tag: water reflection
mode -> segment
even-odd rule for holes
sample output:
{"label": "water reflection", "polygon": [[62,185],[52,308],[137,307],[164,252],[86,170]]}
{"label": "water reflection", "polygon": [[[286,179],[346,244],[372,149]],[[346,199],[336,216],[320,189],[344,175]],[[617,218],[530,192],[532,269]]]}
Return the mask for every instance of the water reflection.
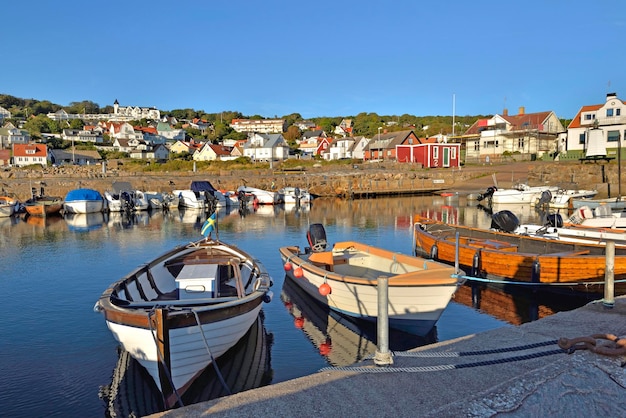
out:
{"label": "water reflection", "polygon": [[[248,332],[234,347],[216,360],[217,368],[212,365],[208,366],[196,379],[182,397],[183,405],[189,405],[256,388],[270,384],[272,375],[271,366],[271,347],[274,337],[266,332],[262,314]],[[110,385],[100,387],[99,396],[105,403],[105,417],[115,417],[145,416],[165,410],[162,397],[153,380],[144,368],[124,350],[120,346],[118,359]]]}
{"label": "water reflection", "polygon": [[[375,354],[377,347],[377,333],[376,324],[344,316],[319,303],[308,295],[289,278],[285,277],[281,295],[281,300],[293,319],[294,327],[302,331],[330,365],[335,366],[346,366],[360,361]],[[437,338],[436,326],[425,337],[421,337],[389,329],[389,348],[394,351],[403,351],[436,342]]]}
{"label": "water reflection", "polygon": [[562,311],[568,311],[581,307],[595,298],[591,295],[571,292],[565,293],[556,293],[552,291],[544,291],[508,285],[504,286],[497,286],[474,282],[468,283],[458,288],[454,298],[455,302],[468,306],[513,325],[519,325],[546,317]]}
{"label": "water reflection", "polygon": [[99,229],[103,226],[104,220],[104,214],[100,212],[81,214],[73,213],[68,213],[64,215],[65,220],[68,226],[68,229],[73,232],[87,232]]}

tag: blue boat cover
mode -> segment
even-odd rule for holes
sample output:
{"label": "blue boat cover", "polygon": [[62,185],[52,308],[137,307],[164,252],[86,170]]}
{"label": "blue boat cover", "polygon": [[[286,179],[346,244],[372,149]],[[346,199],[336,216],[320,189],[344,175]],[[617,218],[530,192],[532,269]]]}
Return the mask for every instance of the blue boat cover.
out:
{"label": "blue boat cover", "polygon": [[191,184],[191,190],[194,192],[210,192],[212,195],[216,190],[209,181],[192,181]]}
{"label": "blue boat cover", "polygon": [[69,192],[68,193],[65,198],[65,201],[97,200],[103,200],[102,194],[96,190],[83,188],[81,189],[76,189]]}

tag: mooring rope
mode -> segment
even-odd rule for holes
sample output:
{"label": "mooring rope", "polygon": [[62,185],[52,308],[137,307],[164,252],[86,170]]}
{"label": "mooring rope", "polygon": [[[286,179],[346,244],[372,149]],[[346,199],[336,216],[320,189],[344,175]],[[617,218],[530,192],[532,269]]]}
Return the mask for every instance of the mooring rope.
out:
{"label": "mooring rope", "polygon": [[335,367],[328,367],[320,369],[320,371],[341,371],[367,373],[399,373],[432,372],[476,367],[514,362],[553,355],[567,353],[567,351],[562,349],[556,349],[547,351],[527,354],[513,357],[461,364],[451,364],[427,366],[397,367],[377,367],[357,366]]}
{"label": "mooring rope", "polygon": [[209,346],[200,321],[197,311],[193,309],[190,309],[194,315],[199,329],[205,346],[209,355],[211,359],[212,364],[217,375],[223,387],[228,395],[232,394],[232,392],[227,384],[224,379],[212,353]]}
{"label": "mooring rope", "polygon": [[[433,351],[413,352],[404,351],[398,352],[392,352],[393,355],[397,357],[433,358],[454,358],[470,356],[484,355],[501,353],[526,350],[534,348],[555,345],[559,342],[556,340],[552,340],[548,341],[519,346],[500,348],[488,350],[453,352],[431,352]],[[369,359],[374,358],[374,355],[369,355],[364,359]]]}

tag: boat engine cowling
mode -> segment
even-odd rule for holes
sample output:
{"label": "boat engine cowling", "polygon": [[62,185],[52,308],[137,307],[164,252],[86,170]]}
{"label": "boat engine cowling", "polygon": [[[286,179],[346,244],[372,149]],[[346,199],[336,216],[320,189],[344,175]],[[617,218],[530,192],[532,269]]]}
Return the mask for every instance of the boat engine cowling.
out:
{"label": "boat engine cowling", "polygon": [[491,186],[486,189],[485,193],[482,193],[477,196],[477,200],[480,201],[484,200],[485,199],[490,198],[497,189],[497,187],[495,186]]}
{"label": "boat engine cowling", "polygon": [[327,246],[327,242],[326,233],[324,227],[321,223],[314,223],[316,224],[311,224],[307,233],[307,239],[311,249],[314,252],[321,252],[325,250]]}
{"label": "boat engine cowling", "polygon": [[552,194],[549,190],[545,190],[543,191],[542,191],[541,195],[536,204],[538,206],[542,206],[547,205],[551,202],[552,198]]}
{"label": "boat engine cowling", "polygon": [[559,227],[557,228],[563,227],[563,219],[561,215],[557,213],[555,213],[547,215],[546,221],[546,225],[550,226],[551,227]]}
{"label": "boat engine cowling", "polygon": [[493,229],[504,232],[511,233],[517,229],[521,223],[515,214],[508,210],[504,210],[496,213],[492,215],[491,229]]}

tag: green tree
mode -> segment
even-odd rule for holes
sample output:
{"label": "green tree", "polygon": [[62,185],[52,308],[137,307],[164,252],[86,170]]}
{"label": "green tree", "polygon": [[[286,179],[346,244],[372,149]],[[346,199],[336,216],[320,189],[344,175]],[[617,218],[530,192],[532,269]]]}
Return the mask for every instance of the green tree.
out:
{"label": "green tree", "polygon": [[83,120],[81,119],[72,119],[70,122],[70,128],[72,129],[76,129],[80,130],[83,129],[85,124]]}
{"label": "green tree", "polygon": [[301,133],[300,129],[296,126],[292,125],[287,128],[287,130],[283,135],[283,136],[287,142],[291,145],[291,144],[295,144],[296,140],[297,139],[301,137]]}

